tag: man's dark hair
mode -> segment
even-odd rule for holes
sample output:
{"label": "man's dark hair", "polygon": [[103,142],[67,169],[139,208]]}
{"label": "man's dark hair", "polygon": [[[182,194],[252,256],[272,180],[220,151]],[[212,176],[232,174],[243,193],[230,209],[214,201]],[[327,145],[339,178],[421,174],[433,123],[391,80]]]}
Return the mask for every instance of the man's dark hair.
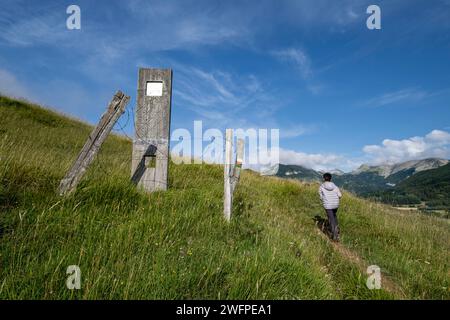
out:
{"label": "man's dark hair", "polygon": [[325,173],[324,175],[323,173],[323,179],[326,181],[331,181],[332,177],[333,176],[329,173]]}

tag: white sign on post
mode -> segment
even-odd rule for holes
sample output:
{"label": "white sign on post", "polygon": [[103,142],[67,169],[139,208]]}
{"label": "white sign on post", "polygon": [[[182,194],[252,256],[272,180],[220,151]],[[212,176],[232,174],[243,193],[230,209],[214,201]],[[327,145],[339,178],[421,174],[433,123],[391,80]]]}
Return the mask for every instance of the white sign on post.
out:
{"label": "white sign on post", "polygon": [[150,81],[152,82],[147,82],[146,91],[146,96],[162,96],[163,92],[163,83],[159,81]]}

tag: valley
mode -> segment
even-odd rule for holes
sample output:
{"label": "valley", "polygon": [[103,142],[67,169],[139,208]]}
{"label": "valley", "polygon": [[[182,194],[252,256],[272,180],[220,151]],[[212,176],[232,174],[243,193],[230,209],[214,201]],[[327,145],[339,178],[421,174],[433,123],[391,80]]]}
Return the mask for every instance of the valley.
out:
{"label": "valley", "polygon": [[[430,158],[414,161],[410,161],[392,165],[372,166],[364,165],[350,173],[334,173],[333,181],[341,188],[363,197],[388,204],[396,208],[416,210],[426,213],[448,218],[450,209],[450,162],[445,159]],[[310,181],[321,182],[323,173],[310,169],[293,165],[280,165],[278,176],[283,178],[296,179],[303,181]]]}

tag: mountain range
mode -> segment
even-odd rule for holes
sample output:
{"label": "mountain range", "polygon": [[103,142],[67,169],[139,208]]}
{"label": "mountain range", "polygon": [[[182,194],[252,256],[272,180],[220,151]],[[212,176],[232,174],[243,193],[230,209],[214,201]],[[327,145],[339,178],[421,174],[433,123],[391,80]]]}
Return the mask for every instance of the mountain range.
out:
{"label": "mountain range", "polygon": [[[394,164],[374,166],[366,165],[362,165],[357,169],[349,173],[345,173],[339,170],[332,170],[333,180],[337,185],[343,189],[350,191],[358,195],[372,198],[395,205],[414,205],[423,204],[426,208],[450,209],[450,161],[446,159],[428,158],[429,159],[415,160]],[[321,181],[323,172],[296,165],[286,165],[280,164],[277,176],[284,178],[292,178],[307,181]]]}

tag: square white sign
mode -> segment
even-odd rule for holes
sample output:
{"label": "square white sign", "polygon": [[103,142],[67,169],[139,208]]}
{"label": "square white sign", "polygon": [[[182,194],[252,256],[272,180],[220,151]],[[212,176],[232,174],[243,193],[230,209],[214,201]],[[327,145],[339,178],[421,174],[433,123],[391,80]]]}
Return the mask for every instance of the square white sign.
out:
{"label": "square white sign", "polygon": [[163,90],[163,83],[160,81],[154,81],[150,82],[147,82],[146,91],[146,96],[162,96]]}

